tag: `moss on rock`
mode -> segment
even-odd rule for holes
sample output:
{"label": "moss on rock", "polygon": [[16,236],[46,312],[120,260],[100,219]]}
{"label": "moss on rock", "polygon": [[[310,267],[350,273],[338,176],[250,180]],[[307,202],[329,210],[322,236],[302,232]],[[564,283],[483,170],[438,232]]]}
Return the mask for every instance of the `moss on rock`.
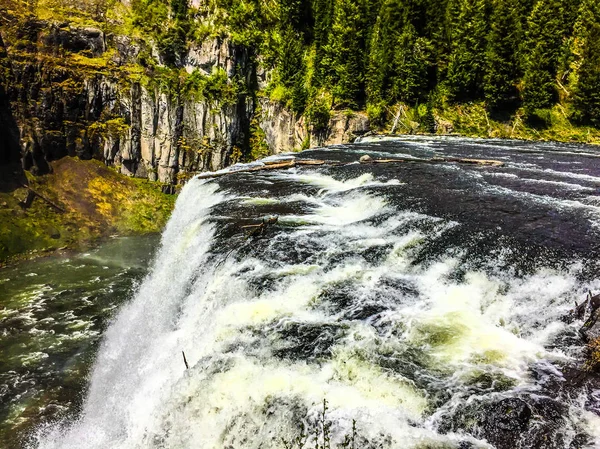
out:
{"label": "moss on rock", "polygon": [[[75,158],[67,157],[52,163],[52,174],[29,178],[29,186],[47,200],[36,197],[28,209],[21,206],[29,191],[24,187],[9,193],[0,193],[0,264],[13,260],[63,248],[80,248],[99,238],[115,233],[125,234],[158,232],[164,227],[174,206],[175,196],[162,194],[159,184],[144,180],[128,178],[97,161],[83,161]],[[64,212],[57,210],[50,202],[62,208]]]}

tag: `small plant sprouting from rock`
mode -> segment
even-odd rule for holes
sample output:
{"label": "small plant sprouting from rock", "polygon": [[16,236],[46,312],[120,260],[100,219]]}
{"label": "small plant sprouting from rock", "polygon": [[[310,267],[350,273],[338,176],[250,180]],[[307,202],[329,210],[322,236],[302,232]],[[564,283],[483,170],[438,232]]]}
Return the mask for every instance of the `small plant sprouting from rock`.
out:
{"label": "small plant sprouting from rock", "polygon": [[[330,438],[331,424],[326,418],[326,414],[328,409],[327,404],[327,400],[323,398],[323,408],[319,415],[319,422],[317,427],[315,430],[315,449],[330,449],[331,442]],[[322,443],[323,444],[319,445],[319,432],[321,433],[322,439]]]}
{"label": "small plant sprouting from rock", "polygon": [[[331,430],[332,423],[327,419],[328,403],[326,399],[323,399],[323,406],[318,415],[318,419],[316,423],[307,425],[300,423],[300,433],[294,440],[290,441],[282,439],[283,449],[308,449],[311,447],[314,449],[332,449]],[[356,420],[353,419],[351,433],[345,435],[343,441],[334,447],[338,449],[357,449],[356,446],[357,435]],[[314,446],[307,446],[311,435],[313,436]]]}

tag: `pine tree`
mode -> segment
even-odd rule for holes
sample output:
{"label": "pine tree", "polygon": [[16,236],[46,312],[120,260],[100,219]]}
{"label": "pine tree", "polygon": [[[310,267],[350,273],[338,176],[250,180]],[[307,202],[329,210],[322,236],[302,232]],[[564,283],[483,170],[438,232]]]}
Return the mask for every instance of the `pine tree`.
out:
{"label": "pine tree", "polygon": [[417,0],[386,0],[382,5],[380,15],[373,34],[369,57],[369,67],[367,81],[367,92],[370,103],[378,103],[385,100],[388,104],[399,101],[412,104],[424,98],[430,86],[431,78],[430,74],[432,49],[429,41],[418,33],[424,31],[426,22],[426,10],[423,3]]}
{"label": "pine tree", "polygon": [[423,30],[421,34],[428,39],[432,46],[434,53],[433,55],[437,64],[443,65],[445,54],[449,54],[448,38],[446,40],[446,17],[445,10],[447,12],[449,0],[427,0],[425,3],[425,18]]}
{"label": "pine tree", "polygon": [[334,0],[314,0],[313,4],[314,18],[314,35],[315,57],[314,59],[315,73],[313,80],[315,87],[319,87],[324,81],[326,71],[322,60],[326,57],[326,50],[329,39],[332,21],[334,5]]}
{"label": "pine tree", "polygon": [[574,116],[578,122],[600,128],[600,4],[595,0],[585,0],[581,7],[580,14],[575,32],[577,38],[580,42],[580,52],[581,64],[578,71],[578,80],[576,85],[574,102],[575,112]]}
{"label": "pine tree", "polygon": [[312,35],[314,24],[313,14],[311,2],[310,0],[279,0],[279,9],[280,27],[285,28],[290,27],[302,35],[302,38],[306,41],[308,41]]}
{"label": "pine tree", "polygon": [[523,93],[523,102],[526,112],[530,116],[535,115],[535,111],[553,106],[558,100],[556,81],[557,71],[567,27],[562,0],[539,0],[533,9],[528,22],[528,28],[525,48],[526,52],[525,59],[525,71],[523,81],[524,86]]}
{"label": "pine tree", "polygon": [[332,28],[328,50],[328,61],[331,66],[331,77],[329,81],[336,105],[355,108],[364,102],[364,54],[365,42],[364,38],[365,28],[364,11],[360,0],[336,0]]}
{"label": "pine tree", "polygon": [[280,31],[281,35],[281,39],[277,63],[277,70],[281,84],[287,89],[291,96],[291,106],[293,111],[299,113],[303,111],[307,98],[307,93],[304,85],[306,70],[304,60],[304,49],[302,42],[301,34],[288,25],[285,29]]}
{"label": "pine tree", "polygon": [[517,85],[521,75],[520,60],[518,50],[522,36],[519,0],[497,0],[490,21],[491,30],[488,39],[484,84],[485,98],[488,106],[491,110],[496,111],[516,106],[518,99]]}
{"label": "pine tree", "polygon": [[450,11],[450,17],[454,17],[454,22],[451,26],[452,49],[450,54],[447,78],[447,82],[454,99],[458,101],[480,98],[483,93],[483,80],[485,69],[485,56],[487,31],[486,10],[486,0],[461,0],[452,2],[450,8],[460,8],[457,16],[455,11]]}
{"label": "pine tree", "polygon": [[365,30],[364,39],[365,45],[364,58],[365,70],[367,69],[369,61],[369,56],[373,40],[373,36],[380,13],[383,0],[362,0],[363,4],[363,9],[365,12]]}
{"label": "pine tree", "polygon": [[392,80],[390,92],[392,98],[398,101],[410,104],[414,104],[425,98],[428,88],[428,56],[430,52],[428,44],[426,40],[417,36],[415,28],[411,23],[407,23],[405,26],[396,43],[396,50],[392,64]]}
{"label": "pine tree", "polygon": [[383,103],[384,91],[384,84],[389,62],[386,56],[385,36],[382,24],[382,16],[380,14],[371,34],[369,45],[369,51],[367,59],[367,65],[365,85],[367,102],[372,105],[376,105],[378,112],[378,118],[370,117],[372,120],[383,121],[383,111],[379,106]]}

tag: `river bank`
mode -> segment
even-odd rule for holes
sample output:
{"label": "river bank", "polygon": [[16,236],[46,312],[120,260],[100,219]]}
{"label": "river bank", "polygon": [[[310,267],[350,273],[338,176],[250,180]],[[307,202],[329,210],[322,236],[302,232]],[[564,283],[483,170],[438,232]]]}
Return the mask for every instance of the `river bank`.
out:
{"label": "river bank", "polygon": [[565,106],[558,104],[551,109],[540,111],[540,116],[535,123],[526,120],[522,109],[507,115],[494,115],[487,110],[484,102],[476,102],[465,104],[450,104],[443,102],[435,108],[424,105],[411,106],[400,104],[387,110],[385,124],[374,130],[377,134],[387,135],[406,134],[429,135],[453,135],[459,137],[510,139],[533,141],[589,144],[600,145],[600,132],[597,128],[575,125],[570,119],[570,113]]}
{"label": "river bank", "polygon": [[0,266],[24,259],[29,259],[62,251],[84,249],[104,238],[116,234],[120,235],[147,234],[160,232],[166,223],[174,206],[175,196],[162,193],[160,184],[144,180],[126,177],[98,161],[83,161],[76,158],[66,157],[52,163],[52,173],[42,176],[34,176],[26,172],[26,182],[16,188],[0,191]]}

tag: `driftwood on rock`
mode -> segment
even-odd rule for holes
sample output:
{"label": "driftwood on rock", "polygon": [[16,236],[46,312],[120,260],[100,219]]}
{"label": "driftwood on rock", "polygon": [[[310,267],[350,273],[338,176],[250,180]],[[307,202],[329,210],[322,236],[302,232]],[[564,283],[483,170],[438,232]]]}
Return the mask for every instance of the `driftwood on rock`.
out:
{"label": "driftwood on rock", "polygon": [[269,161],[264,163],[264,165],[237,170],[218,173],[205,173],[198,176],[199,179],[207,179],[221,177],[229,174],[255,172],[258,171],[291,168],[298,166],[317,166],[326,164],[326,162],[322,160],[313,160],[291,159],[292,160],[278,161]]}
{"label": "driftwood on rock", "polygon": [[263,235],[267,228],[277,223],[278,221],[278,216],[267,217],[263,218],[260,224],[247,225],[240,227],[243,229],[250,229],[248,233],[246,234],[246,238],[257,237]]}

